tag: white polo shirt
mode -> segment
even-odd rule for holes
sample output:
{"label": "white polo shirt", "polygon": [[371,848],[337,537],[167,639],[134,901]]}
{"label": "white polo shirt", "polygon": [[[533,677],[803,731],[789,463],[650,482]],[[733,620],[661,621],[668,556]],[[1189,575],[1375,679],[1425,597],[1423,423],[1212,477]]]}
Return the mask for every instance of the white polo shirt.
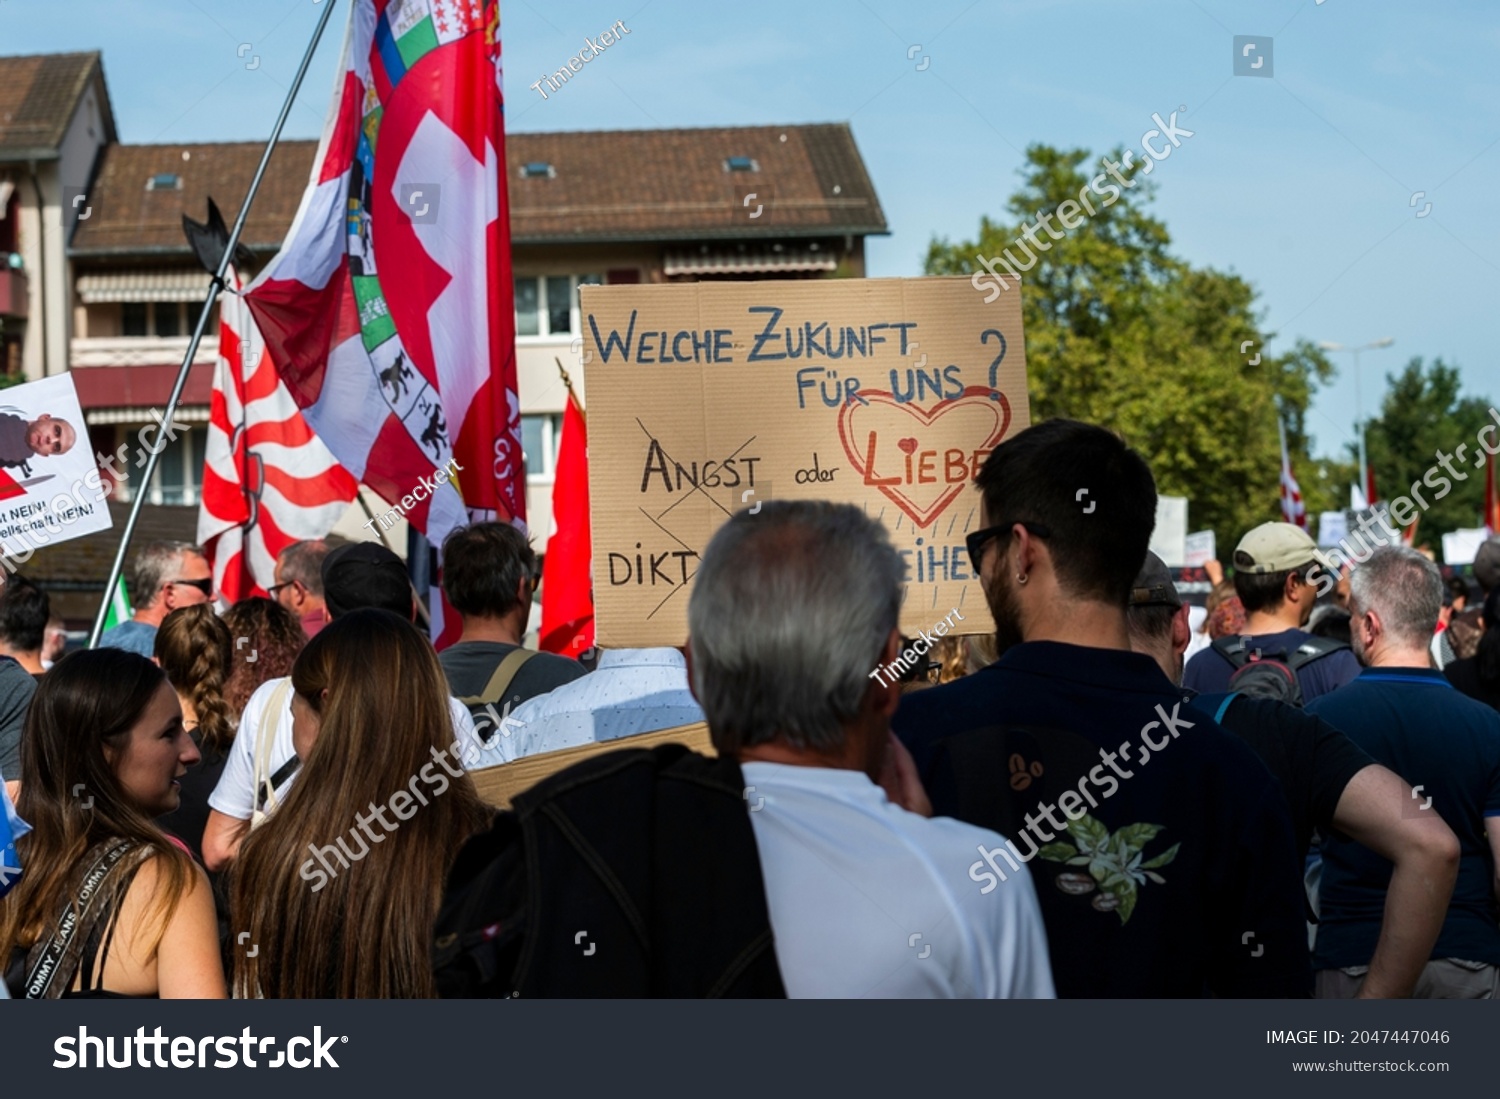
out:
{"label": "white polo shirt", "polygon": [[[211,808],[236,819],[249,820],[254,808],[254,753],[262,716],[276,687],[285,679],[271,679],[259,686],[247,702],[240,721],[239,730],[230,748],[221,777],[208,800]],[[449,704],[462,763],[468,769],[500,761],[484,755],[484,746],[478,737],[468,708],[450,695]],[[296,754],[292,734],[291,700],[294,692],[288,689],[282,714],[276,719],[269,775],[273,775]],[[277,801],[284,800],[300,768],[276,787]]]}
{"label": "white polo shirt", "polygon": [[749,761],[742,767],[782,978],[789,996],[796,998],[1050,998],[1055,996],[1044,927],[1031,880],[1024,868],[986,895],[968,875],[981,843],[990,849],[1004,842],[996,833],[947,818],[925,818],[894,805],[867,775],[854,771]]}

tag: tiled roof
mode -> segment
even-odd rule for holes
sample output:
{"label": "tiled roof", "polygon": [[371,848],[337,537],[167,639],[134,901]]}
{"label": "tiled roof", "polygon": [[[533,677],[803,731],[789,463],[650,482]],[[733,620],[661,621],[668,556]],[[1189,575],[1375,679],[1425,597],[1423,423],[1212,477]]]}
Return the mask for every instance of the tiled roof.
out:
{"label": "tiled roof", "polygon": [[[79,222],[69,250],[76,256],[129,256],[153,253],[191,255],[181,222],[183,213],[202,223],[207,217],[207,198],[212,197],[231,226],[264,150],[263,141],[213,144],[113,145],[105,151],[100,171],[88,193],[91,217]],[[298,207],[312,167],[317,145],[315,141],[283,141],[277,146],[241,239],[263,264],[279,249]],[[176,175],[181,185],[148,189],[148,182],[159,175]]]}
{"label": "tiled roof", "polygon": [[[537,243],[856,235],[887,233],[886,220],[847,124],[607,132],[519,133],[506,137],[513,241],[518,244]],[[184,213],[201,221],[211,194],[231,225],[264,147],[257,142],[227,144],[116,145],[109,148],[89,197],[93,215],[79,223],[71,248],[78,256],[188,255],[179,217]],[[243,241],[264,263],[280,245],[294,217],[310,173],[317,144],[311,141],[285,141],[278,147],[251,212]],[[148,180],[159,174],[177,174],[182,188],[147,189]],[[724,163],[731,157],[748,157],[755,171],[727,172]],[[764,212],[753,220],[742,199],[753,190]],[[523,175],[526,163],[549,164],[553,171],[545,177]]]}
{"label": "tiled roof", "polygon": [[[865,166],[847,124],[807,125],[562,133],[519,133],[506,135],[513,238],[517,243],[579,241],[695,239],[886,233],[887,225]],[[743,198],[754,191],[765,209],[757,219],[749,219]],[[550,164],[553,172],[532,177],[521,174],[525,163]],[[749,158],[755,171],[727,171],[725,165],[730,158]]]}
{"label": "tiled roof", "polygon": [[[16,57],[0,57],[0,160],[54,154],[63,141],[67,126],[88,83],[97,76],[102,86],[103,77],[100,53],[92,52]],[[101,109],[110,132],[104,135],[107,141],[115,136],[106,92],[101,95]]]}

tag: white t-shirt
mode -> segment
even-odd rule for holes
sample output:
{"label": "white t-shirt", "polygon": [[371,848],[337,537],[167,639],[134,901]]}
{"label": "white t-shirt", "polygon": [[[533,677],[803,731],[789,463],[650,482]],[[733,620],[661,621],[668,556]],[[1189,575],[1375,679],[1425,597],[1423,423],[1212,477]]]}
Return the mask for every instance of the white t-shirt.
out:
{"label": "white t-shirt", "polygon": [[[221,777],[209,799],[210,807],[228,816],[242,820],[251,818],[254,807],[254,754],[262,716],[276,687],[286,680],[279,678],[270,680],[258,687],[248,701],[242,714],[238,732],[230,748]],[[483,745],[476,734],[472,718],[466,706],[450,696],[449,702],[456,738],[460,747],[461,762],[468,768],[483,757]],[[294,691],[288,689],[282,714],[275,724],[273,747],[268,770],[272,776],[295,754],[292,732],[291,702]],[[278,801],[284,800],[300,768],[275,788]]]}
{"label": "white t-shirt", "polygon": [[792,998],[1050,998],[1055,995],[1043,922],[1029,874],[1024,869],[985,895],[969,874],[981,844],[991,849],[1004,843],[996,833],[947,818],[923,818],[889,802],[884,790],[859,771],[747,761],[742,767],[783,983]]}

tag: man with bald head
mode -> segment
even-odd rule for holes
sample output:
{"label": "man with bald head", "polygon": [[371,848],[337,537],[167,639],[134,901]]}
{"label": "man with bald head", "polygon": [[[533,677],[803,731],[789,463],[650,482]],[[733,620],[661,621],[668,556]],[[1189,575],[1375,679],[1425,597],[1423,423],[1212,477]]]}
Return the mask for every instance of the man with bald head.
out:
{"label": "man with bald head", "polygon": [[31,476],[30,462],[37,457],[48,457],[67,453],[75,445],[77,436],[74,426],[45,412],[30,422],[17,412],[0,413],[0,467],[19,467],[22,477]]}

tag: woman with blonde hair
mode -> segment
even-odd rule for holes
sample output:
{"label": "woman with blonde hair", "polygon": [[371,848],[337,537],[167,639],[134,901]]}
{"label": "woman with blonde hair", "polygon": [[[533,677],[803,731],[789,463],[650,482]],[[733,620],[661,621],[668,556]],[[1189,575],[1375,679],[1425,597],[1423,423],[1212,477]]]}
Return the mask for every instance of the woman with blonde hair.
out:
{"label": "woman with blonde hair", "polygon": [[199,755],[184,727],[177,695],[159,668],[146,658],[120,649],[106,648],[69,654],[44,676],[30,706],[22,746],[22,783],[17,812],[33,829],[15,843],[24,875],[0,903],[0,959],[12,995],[33,998],[135,996],[222,998],[225,992],[212,897],[204,872],[151,821],[178,804],[178,780]]}
{"label": "woman with blonde hair", "polygon": [[179,808],[157,820],[158,825],[184,842],[201,862],[202,837],[208,818],[208,799],[222,773],[236,730],[237,718],[224,698],[233,652],[230,629],[215,613],[209,603],[175,609],[164,618],[154,640],[155,658],[175,690],[182,709],[183,723],[202,756],[181,779]]}
{"label": "woman with blonde hair", "polygon": [[230,872],[232,923],[259,946],[253,958],[242,951],[234,956],[234,994],[273,998],[434,997],[430,935],[450,865],[466,838],[488,825],[493,813],[481,802],[458,757],[445,677],[429,643],[410,623],[387,611],[366,608],[340,616],[307,643],[292,670],[293,740],[303,768],[284,801],[262,826],[248,835]]}

